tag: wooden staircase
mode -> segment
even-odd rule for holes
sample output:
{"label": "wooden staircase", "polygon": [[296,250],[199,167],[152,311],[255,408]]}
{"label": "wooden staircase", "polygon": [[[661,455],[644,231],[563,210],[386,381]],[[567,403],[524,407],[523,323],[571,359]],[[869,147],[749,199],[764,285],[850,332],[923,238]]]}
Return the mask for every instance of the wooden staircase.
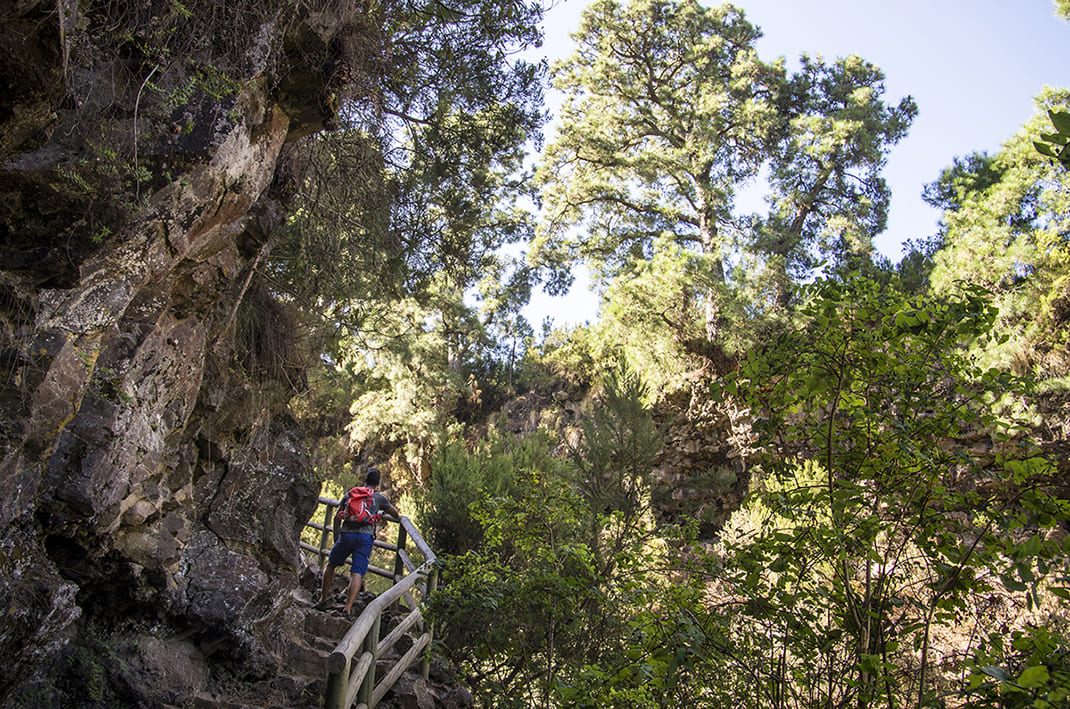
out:
{"label": "wooden staircase", "polygon": [[[436,580],[435,557],[407,517],[397,521],[398,537],[396,545],[376,540],[376,546],[394,551],[395,561],[393,572],[370,566],[368,572],[390,579],[393,585],[381,595],[362,591],[355,600],[353,618],[344,614],[344,601],[348,575],[337,576],[330,605],[324,611],[315,607],[320,582],[313,565],[282,612],[282,628],[274,649],[279,659],[279,675],[250,682],[235,681],[231,687],[218,688],[213,692],[198,692],[181,703],[163,709],[295,709],[390,708],[421,709],[468,705],[464,700],[443,702],[427,683],[430,666],[425,652],[432,635],[422,616],[422,602],[434,589]],[[322,565],[328,551],[324,532],[319,549],[301,542],[303,550],[316,553]],[[414,564],[405,548],[410,539],[424,560],[419,566]],[[320,497],[320,503],[328,506],[326,520],[339,502]],[[325,526],[310,522],[308,526],[325,532]]]}

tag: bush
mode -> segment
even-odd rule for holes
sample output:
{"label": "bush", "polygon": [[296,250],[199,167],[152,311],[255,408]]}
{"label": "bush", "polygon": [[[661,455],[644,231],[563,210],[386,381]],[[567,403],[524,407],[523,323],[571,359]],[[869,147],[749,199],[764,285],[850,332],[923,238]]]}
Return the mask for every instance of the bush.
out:
{"label": "bush", "polygon": [[530,470],[555,471],[559,464],[550,455],[552,442],[547,434],[538,434],[525,438],[513,438],[504,434],[492,433],[491,438],[478,444],[473,452],[469,452],[462,441],[453,440],[439,446],[431,463],[431,483],[416,499],[417,509],[429,543],[440,554],[462,554],[483,544],[483,529],[472,515],[471,506],[485,498],[513,497],[519,477]]}

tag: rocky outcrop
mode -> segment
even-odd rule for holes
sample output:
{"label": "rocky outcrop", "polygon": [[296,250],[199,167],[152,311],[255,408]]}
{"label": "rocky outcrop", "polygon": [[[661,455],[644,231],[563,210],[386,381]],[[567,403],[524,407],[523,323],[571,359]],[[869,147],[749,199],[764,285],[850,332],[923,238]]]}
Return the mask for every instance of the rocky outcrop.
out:
{"label": "rocky outcrop", "polygon": [[[286,150],[329,118],[321,98],[332,80],[322,72],[336,22],[323,14],[301,18],[279,3],[186,3],[190,18],[150,13],[152,4],[22,1],[0,10],[0,53],[6,62],[0,93],[0,259],[0,597],[0,694],[5,706],[20,706],[28,696],[43,705],[96,706],[106,696],[119,703],[141,701],[110,679],[102,659],[118,653],[165,686],[205,686],[214,681],[199,658],[213,656],[271,675],[281,661],[275,652],[301,568],[297,538],[317,499],[308,455],[284,408],[299,372],[283,385],[249,371],[235,324],[252,295],[250,282],[286,219],[285,188],[277,167]],[[230,24],[214,35],[203,22],[214,13]],[[136,651],[93,638],[135,638]],[[180,3],[162,3],[158,13],[180,12]],[[301,52],[287,54],[299,39]]]}
{"label": "rocky outcrop", "polygon": [[[749,410],[711,393],[717,382],[704,378],[695,378],[690,389],[678,392],[660,401],[651,411],[663,442],[651,472],[653,510],[659,519],[672,522],[695,524],[701,539],[714,538],[729,517],[741,504],[749,488],[754,439]],[[589,391],[559,380],[550,392],[531,391],[505,402],[500,411],[489,416],[486,425],[472,427],[472,437],[483,436],[490,427],[520,437],[541,429],[552,431],[561,443],[558,453],[566,456],[567,444],[576,444],[580,435],[580,423],[592,405]]]}
{"label": "rocky outcrop", "polygon": [[742,504],[750,483],[750,457],[754,455],[750,412],[727,400],[711,395],[709,381],[695,381],[691,390],[665,400],[656,408],[655,417],[665,440],[653,471],[653,500],[656,510],[663,519],[697,524],[700,539],[714,538],[732,513]]}

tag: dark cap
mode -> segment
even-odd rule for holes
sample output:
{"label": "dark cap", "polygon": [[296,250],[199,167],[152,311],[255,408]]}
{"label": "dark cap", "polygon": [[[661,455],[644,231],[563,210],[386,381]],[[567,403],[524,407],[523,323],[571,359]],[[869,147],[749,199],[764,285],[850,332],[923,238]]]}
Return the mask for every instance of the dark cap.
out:
{"label": "dark cap", "polygon": [[366,474],[365,483],[369,486],[377,486],[380,482],[381,473],[377,468],[370,468]]}

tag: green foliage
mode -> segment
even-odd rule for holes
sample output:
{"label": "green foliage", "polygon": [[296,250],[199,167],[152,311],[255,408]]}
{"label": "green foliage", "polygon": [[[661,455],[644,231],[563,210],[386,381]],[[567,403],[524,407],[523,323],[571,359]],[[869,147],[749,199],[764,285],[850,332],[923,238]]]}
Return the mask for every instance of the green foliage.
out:
{"label": "green foliage", "polygon": [[1055,133],[1045,133],[1040,135],[1041,141],[1033,143],[1037,150],[1041,154],[1059,161],[1066,167],[1070,167],[1070,112],[1052,110],[1047,113],[1054,128]]}
{"label": "green foliage", "polygon": [[649,393],[638,377],[623,368],[603,377],[602,391],[594,407],[582,421],[578,441],[568,446],[568,456],[574,470],[572,485],[592,512],[590,548],[596,553],[601,573],[611,575],[619,554],[631,543],[641,538],[652,523],[650,508],[650,475],[663,441],[644,402]]}
{"label": "green foliage", "polygon": [[[100,141],[88,140],[87,144],[89,155],[70,167],[59,168],[56,173],[84,194],[94,195],[100,200],[105,195],[116,198],[119,204],[126,213],[134,213],[145,205],[138,197],[140,186],[151,181],[153,177],[151,170],[144,165],[140,165],[117,148]],[[101,241],[112,228],[105,224],[93,236],[100,235]]]}
{"label": "green foliage", "polygon": [[[539,706],[560,701],[559,692],[571,701],[599,667],[621,667],[615,697],[634,696],[650,673],[628,674],[623,668],[628,662],[628,648],[645,636],[645,654],[665,655],[651,646],[653,634],[643,629],[654,620],[651,615],[637,625],[636,612],[653,601],[655,589],[664,588],[664,579],[650,570],[664,566],[665,546],[654,539],[649,516],[649,474],[660,440],[642,400],[644,393],[636,378],[623,373],[607,377],[599,405],[584,424],[580,441],[569,447],[571,466],[565,470],[548,455],[547,438],[540,437],[501,453],[503,442],[494,443],[466,459],[460,447],[453,447],[441,457],[463,499],[437,498],[450,507],[437,513],[453,517],[463,503],[482,530],[480,546],[444,560],[443,589],[434,603],[435,618],[443,624],[444,649],[460,665],[485,704],[496,706]],[[668,662],[656,665],[656,672],[667,672]],[[470,505],[476,487],[483,497]]]}
{"label": "green foliage", "polygon": [[65,168],[58,168],[57,173],[71,184],[77,188],[82,192],[86,194],[92,193],[94,190],[93,186],[78,172]]}
{"label": "green foliage", "polygon": [[1067,635],[1066,618],[1052,618],[1054,627],[1030,627],[1024,630],[1016,630],[1008,636],[1003,633],[993,633],[984,640],[967,688],[962,694],[967,700],[965,707],[989,707],[995,702],[1008,709],[1026,708],[1049,709],[1065,706],[1070,698],[1070,646]]}
{"label": "green foliage", "polygon": [[65,648],[61,656],[64,670],[56,680],[56,686],[73,698],[87,698],[93,706],[117,705],[133,701],[135,693],[131,691],[132,668],[126,663],[130,653],[126,645],[132,642],[115,635],[102,635],[90,625]]}
{"label": "green foliage", "polygon": [[431,461],[431,484],[418,492],[417,509],[424,532],[436,552],[448,555],[462,554],[483,544],[483,529],[473,516],[472,506],[487,498],[497,499],[513,497],[517,482],[534,470],[553,475],[560,464],[549,454],[553,443],[546,434],[542,433],[518,440],[502,434],[492,434],[488,440],[480,442],[474,451],[469,452],[462,441],[452,440],[440,445]]}
{"label": "green foliage", "polygon": [[[988,154],[975,152],[965,158],[956,157],[951,167],[945,169],[936,182],[926,185],[923,190],[922,197],[930,206],[944,210],[952,210],[959,209],[975,195],[986,190],[1000,181],[1007,167]],[[946,231],[946,224],[942,224],[942,231]]]}
{"label": "green foliage", "polygon": [[701,584],[694,575],[655,585],[637,585],[629,599],[633,605],[629,620],[621,629],[620,649],[600,662],[586,664],[558,684],[557,696],[561,706],[590,708],[626,706],[633,707],[742,706],[743,696],[735,697],[723,690],[737,679],[723,674],[718,651],[723,645],[717,609],[709,607]]}
{"label": "green foliage", "polygon": [[956,665],[937,666],[929,654],[933,636],[942,628],[954,627],[963,614],[977,614],[977,624],[988,628],[992,621],[983,617],[982,601],[1003,588],[1027,592],[1035,603],[1041,581],[1055,564],[1065,563],[1064,552],[1042,530],[1068,518],[1068,505],[1050,497],[1041,486],[1052,474],[1052,464],[1023,446],[1002,446],[989,458],[948,443],[971,430],[985,430],[997,440],[1009,441],[1015,429],[986,411],[985,392],[1022,388],[1022,381],[998,371],[977,369],[963,353],[960,342],[985,336],[997,315],[982,289],[966,286],[944,298],[908,298],[878,290],[873,283],[854,279],[845,284],[820,283],[803,311],[809,325],[750,357],[727,391],[745,398],[762,417],[762,484],[725,534],[726,592],[745,598],[737,638],[747,656],[767,654],[781,658],[761,680],[768,696],[823,697],[822,701],[922,705],[953,684]]}
{"label": "green foliage", "polygon": [[410,446],[410,460],[415,460],[424,445],[434,441],[449,427],[451,406],[463,390],[464,382],[459,372],[450,367],[446,334],[436,318],[412,299],[395,302],[389,310],[384,303],[366,325],[369,329],[343,341],[345,359],[339,364],[351,372],[358,382],[358,394],[351,407],[350,439],[356,447],[376,440]]}
{"label": "green foliage", "polygon": [[[513,1],[465,0],[451,4],[449,13],[438,11],[435,3],[376,5],[356,25],[379,28],[381,36],[353,36],[346,39],[379,57],[349,57],[344,69],[350,80],[338,108],[341,130],[317,136],[298,159],[312,166],[298,190],[299,219],[292,221],[290,239],[280,252],[279,268],[288,288],[311,308],[325,308],[327,317],[359,330],[359,301],[370,296],[385,301],[399,297],[419,297],[443,278],[451,279],[449,287],[464,293],[494,267],[497,249],[527,236],[526,213],[516,205],[523,191],[521,164],[524,145],[538,129],[542,117],[539,67],[514,59],[511,53],[537,42],[541,8]],[[523,277],[502,287],[524,293]]]}
{"label": "green foliage", "polygon": [[771,157],[771,209],[768,218],[759,224],[750,248],[758,262],[746,276],[760,284],[767,280],[770,294],[757,302],[768,302],[783,310],[791,305],[794,282],[805,281],[820,262],[825,264],[826,272],[843,274],[861,269],[872,261],[872,239],[885,229],[890,193],[881,174],[889,149],[905,136],[918,108],[909,96],[894,106],[884,104],[884,75],[878,68],[854,54],[828,65],[823,59],[802,55],[800,70],[789,79],[784,133]]}
{"label": "green foliage", "polygon": [[[871,266],[873,237],[885,227],[889,194],[881,174],[888,150],[903,137],[917,110],[909,96],[895,105],[885,104],[882,72],[855,55],[830,64],[804,55],[799,73],[787,77],[782,59],[769,65],[759,60],[754,47],[761,33],[731,4],[707,8],[692,0],[606,0],[590,5],[583,16],[574,55],[553,69],[554,85],[565,93],[561,130],[545,152],[537,176],[542,186],[545,214],[534,241],[533,258],[566,282],[569,264],[583,259],[606,295],[607,315],[656,323],[643,368],[673,349],[694,355],[696,323],[708,341],[721,345],[749,336],[733,310],[746,310],[744,320],[791,305],[795,281],[807,278],[822,259],[834,274]],[[766,219],[735,214],[735,193],[764,166],[769,166],[771,212]],[[674,245],[685,268],[664,268]],[[643,264],[661,258],[662,263],[646,269]]]}
{"label": "green foliage", "polygon": [[616,366],[621,360],[619,343],[606,341],[593,326],[580,326],[569,329],[557,329],[545,332],[541,342],[526,351],[523,367],[523,383],[529,388],[544,391],[548,389],[571,391],[579,393],[589,391],[599,379],[603,370]]}
{"label": "green foliage", "polygon": [[1070,321],[1066,305],[1070,258],[1066,235],[1070,232],[1070,171],[1037,153],[1032,140],[1047,119],[1047,112],[1070,106],[1070,91],[1049,89],[1036,99],[1041,111],[993,157],[975,156],[948,169],[937,183],[926,189],[945,210],[942,220],[944,247],[935,254],[931,282],[936,293],[953,292],[960,280],[980,285],[994,292],[1000,316],[995,330],[1004,337],[988,344],[983,353],[989,364],[1042,379],[1063,377],[1070,371],[1070,359],[1065,355],[1070,338]]}
{"label": "green foliage", "polygon": [[583,652],[589,619],[583,608],[598,600],[590,551],[576,540],[575,530],[584,511],[578,499],[566,487],[552,484],[537,471],[530,471],[517,481],[511,498],[489,498],[472,509],[484,530],[487,544],[462,556],[449,557],[443,560],[443,585],[432,601],[431,615],[439,625],[443,649],[461,668],[484,705],[502,707],[544,705],[552,690],[553,676],[564,659]]}
{"label": "green foliage", "polygon": [[[976,194],[982,193],[1003,178],[1003,166],[988,154],[976,152],[964,158],[956,157],[951,166],[945,169],[937,180],[924,186],[922,199],[931,206],[946,212],[958,210]],[[935,265],[935,255],[947,245],[948,223],[942,219],[938,232],[930,236],[907,240],[904,244],[905,254],[897,267],[901,290],[913,294],[924,294],[929,290],[931,274]],[[1022,219],[1021,215],[1015,215],[1015,219]]]}
{"label": "green foliage", "polygon": [[[711,285],[703,276],[702,258],[666,238],[660,238],[654,241],[650,258],[636,263],[630,271],[620,274],[606,290],[603,316],[592,332],[602,341],[616,344],[624,361],[652,390],[663,394],[682,389],[688,385],[683,375],[699,366],[693,343],[704,343],[704,324],[696,317],[706,288]],[[621,332],[630,334],[621,338]]]}
{"label": "green foliage", "polygon": [[905,293],[913,295],[921,295],[927,292],[929,288],[930,275],[934,265],[934,256],[943,246],[943,238],[939,235],[931,237],[904,241],[904,256],[895,267],[895,274],[898,279],[898,288]]}
{"label": "green foliage", "polygon": [[521,346],[530,329],[519,313],[530,294],[532,271],[501,249],[530,235],[529,214],[518,202],[524,194],[523,147],[535,134],[541,121],[540,68],[515,58],[515,51],[537,42],[541,7],[527,3],[462,0],[445,9],[436,3],[370,5],[340,38],[335,68],[338,130],[315,136],[293,151],[290,168],[280,181],[294,198],[294,213],[269,265],[272,280],[316,323],[312,338],[354,386],[350,435],[355,446],[376,440],[404,448],[410,462],[425,457],[440,434],[454,429],[457,403],[478,400],[473,374],[498,373],[495,357],[507,358],[507,379],[520,353],[504,354],[495,341],[510,336]]}
{"label": "green foliage", "polygon": [[554,84],[565,93],[559,136],[546,150],[538,175],[543,191],[545,218],[533,246],[535,259],[562,274],[572,259],[585,258],[603,284],[649,255],[651,242],[662,234],[706,256],[706,274],[715,286],[708,290],[706,327],[710,336],[722,327],[717,300],[725,280],[724,264],[730,235],[722,228],[729,219],[734,192],[747,178],[755,175],[764,158],[763,148],[778,123],[774,97],[782,70],[758,62],[753,45],[761,33],[731,4],[708,9],[693,1],[635,0],[626,4],[602,0],[587,7],[576,36],[577,50],[571,58],[554,68]]}

